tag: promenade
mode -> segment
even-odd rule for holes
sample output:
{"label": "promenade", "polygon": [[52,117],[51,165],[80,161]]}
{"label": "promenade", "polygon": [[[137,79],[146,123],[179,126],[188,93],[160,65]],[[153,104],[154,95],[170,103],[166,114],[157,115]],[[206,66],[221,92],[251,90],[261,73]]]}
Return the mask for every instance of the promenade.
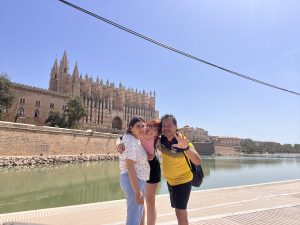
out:
{"label": "promenade", "polygon": [[[215,189],[192,192],[188,208],[190,225],[244,225],[248,224],[261,225],[300,225],[300,179],[286,181],[252,185],[235,187]],[[114,201],[72,206],[4,214],[0,214],[0,225],[27,225],[31,224],[54,225],[120,225],[124,224],[126,213],[126,205],[124,200]],[[168,195],[159,195],[157,199],[158,218],[157,225],[177,225],[174,209],[170,208]]]}

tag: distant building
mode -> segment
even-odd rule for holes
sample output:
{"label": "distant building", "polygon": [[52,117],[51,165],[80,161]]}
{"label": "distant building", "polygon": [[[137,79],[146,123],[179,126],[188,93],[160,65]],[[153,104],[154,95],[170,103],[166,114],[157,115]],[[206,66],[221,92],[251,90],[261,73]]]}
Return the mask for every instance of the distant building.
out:
{"label": "distant building", "polygon": [[145,91],[138,91],[131,88],[126,88],[120,83],[117,87],[112,83],[107,80],[105,84],[98,77],[95,81],[86,74],[84,78],[79,74],[77,62],[74,68],[72,75],[69,72],[68,60],[66,51],[65,51],[58,67],[57,59],[56,59],[51,70],[48,90],[16,83],[12,83],[11,89],[15,95],[15,100],[13,104],[5,114],[5,120],[10,121],[14,121],[32,124],[39,125],[44,125],[49,113],[53,111],[64,113],[66,109],[66,100],[71,97],[80,96],[82,99],[87,111],[87,116],[80,121],[80,126],[85,129],[89,128],[98,130],[105,129],[114,129],[121,130],[126,128],[130,120],[134,116],[140,116],[147,121],[159,117],[159,113],[155,108],[155,92],[146,93]]}
{"label": "distant building", "polygon": [[210,140],[208,136],[208,131],[205,130],[201,128],[196,128],[187,126],[183,126],[185,127],[179,129],[179,131],[183,133],[190,141],[195,142],[210,142]]}
{"label": "distant building", "polygon": [[231,137],[225,136],[223,137],[218,137],[216,138],[215,136],[214,141],[217,145],[218,144],[226,146],[234,147],[236,146],[240,146],[241,144],[241,139],[236,137]]}

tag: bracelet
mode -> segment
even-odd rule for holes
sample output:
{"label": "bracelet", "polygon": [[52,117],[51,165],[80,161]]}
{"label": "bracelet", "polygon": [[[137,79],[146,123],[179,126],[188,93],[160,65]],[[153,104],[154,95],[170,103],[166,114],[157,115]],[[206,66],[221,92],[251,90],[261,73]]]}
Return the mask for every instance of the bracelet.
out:
{"label": "bracelet", "polygon": [[186,148],[183,148],[184,151],[186,151],[190,149],[190,148],[189,144]]}

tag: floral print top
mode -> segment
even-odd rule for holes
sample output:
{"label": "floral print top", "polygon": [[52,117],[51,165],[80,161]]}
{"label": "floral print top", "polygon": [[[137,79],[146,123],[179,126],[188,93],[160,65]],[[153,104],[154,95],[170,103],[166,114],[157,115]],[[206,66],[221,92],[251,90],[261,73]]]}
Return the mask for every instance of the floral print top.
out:
{"label": "floral print top", "polygon": [[149,166],[147,154],[143,148],[141,143],[139,139],[136,139],[133,135],[129,134],[125,134],[122,139],[122,143],[123,143],[125,147],[125,151],[121,154],[119,154],[119,165],[121,172],[121,174],[126,173],[128,172],[125,161],[125,159],[129,159],[135,161],[135,167],[136,173],[138,178],[145,181],[149,180],[150,172],[150,166]]}

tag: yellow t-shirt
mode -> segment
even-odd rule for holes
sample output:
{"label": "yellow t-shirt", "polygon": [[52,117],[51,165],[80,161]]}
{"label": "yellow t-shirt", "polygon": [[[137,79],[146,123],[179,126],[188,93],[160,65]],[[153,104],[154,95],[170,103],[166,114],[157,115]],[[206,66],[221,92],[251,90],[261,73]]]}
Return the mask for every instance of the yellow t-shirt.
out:
{"label": "yellow t-shirt", "polygon": [[[164,176],[168,183],[173,186],[178,185],[189,182],[193,179],[193,175],[190,169],[189,165],[188,165],[183,152],[179,152],[173,151],[165,145],[159,140],[157,146],[160,151],[161,151],[162,159],[162,167]],[[193,143],[189,143],[190,146],[193,146]]]}

